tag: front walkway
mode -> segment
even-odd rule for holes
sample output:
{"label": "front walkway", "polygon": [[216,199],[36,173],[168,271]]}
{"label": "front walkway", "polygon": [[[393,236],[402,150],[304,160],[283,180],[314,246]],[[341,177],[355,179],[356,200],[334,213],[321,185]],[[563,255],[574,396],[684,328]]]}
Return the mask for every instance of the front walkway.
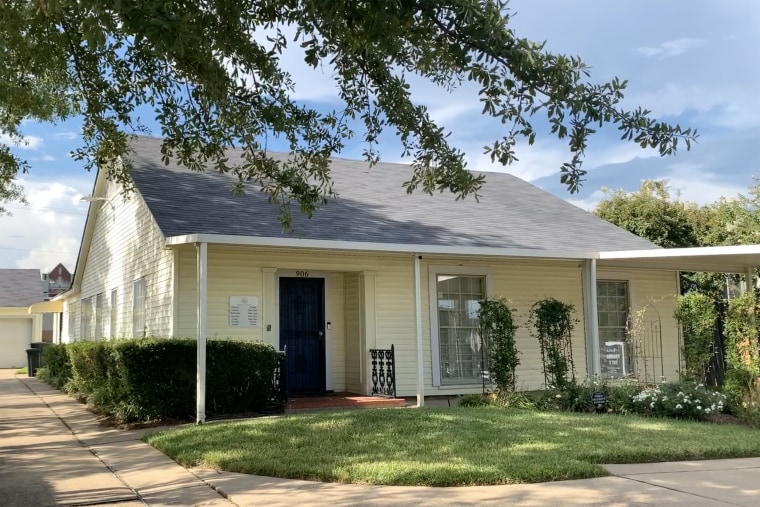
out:
{"label": "front walkway", "polygon": [[614,476],[594,479],[523,485],[443,488],[348,485],[288,480],[198,469],[187,470],[139,440],[145,431],[124,431],[100,426],[95,418],[78,403],[36,379],[15,375],[13,370],[0,370],[0,503],[4,506],[87,505],[108,505],[118,507],[180,505],[218,506],[347,505],[432,505],[589,506],[755,506],[760,505],[760,458],[635,465],[611,465],[607,468]]}

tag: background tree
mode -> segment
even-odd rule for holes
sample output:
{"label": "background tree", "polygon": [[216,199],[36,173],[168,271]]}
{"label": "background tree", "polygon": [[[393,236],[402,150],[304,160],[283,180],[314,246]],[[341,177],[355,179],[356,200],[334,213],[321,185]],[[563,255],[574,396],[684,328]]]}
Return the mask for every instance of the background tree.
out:
{"label": "background tree", "polygon": [[[447,143],[448,132],[431,119],[426,108],[412,99],[409,77],[416,74],[448,90],[468,81],[476,84],[484,113],[505,125],[485,149],[493,161],[506,165],[514,161],[517,141],[535,142],[534,116],[545,116],[552,134],[567,141],[568,161],[560,167],[562,181],[574,193],[585,175],[582,163],[589,138],[600,125],[613,124],[624,138],[667,155],[673,153],[681,140],[689,147],[697,132],[653,120],[646,109],[624,110],[620,104],[627,83],[616,78],[606,83],[590,83],[588,67],[577,57],[550,53],[541,44],[516,36],[506,0],[402,0],[370,2],[347,0],[80,0],[3,0],[0,4],[0,27],[3,64],[0,68],[0,132],[20,140],[22,120],[53,122],[79,114],[83,120],[83,145],[75,152],[89,169],[127,154],[127,133],[145,131],[138,114],[147,108],[160,126],[165,162],[173,157],[192,170],[202,170],[206,164],[238,177],[234,190],[240,191],[246,182],[256,183],[282,211],[286,227],[291,200],[307,215],[333,194],[328,157],[339,152],[353,134],[348,122],[355,117],[362,122],[367,161],[378,161],[376,140],[386,127],[399,134],[403,156],[413,159],[414,174],[405,184],[407,191],[450,191],[460,198],[479,192],[484,176],[467,172],[463,153]],[[305,50],[305,63],[333,74],[343,107],[323,113],[292,100],[293,82],[279,61],[287,44],[298,44]],[[30,165],[0,143],[0,185],[7,185]],[[288,162],[277,162],[266,153],[267,141],[275,136],[286,141],[292,156]],[[108,177],[128,185],[128,164],[107,164]],[[233,146],[245,148],[242,160],[227,160],[224,149]]]}
{"label": "background tree", "polygon": [[622,190],[603,189],[605,199],[600,202],[595,210],[596,215],[657,245],[666,248],[703,246],[702,239],[704,235],[705,219],[702,210],[695,204],[681,201],[678,197],[671,196],[665,180],[644,180],[639,190],[628,194]]}

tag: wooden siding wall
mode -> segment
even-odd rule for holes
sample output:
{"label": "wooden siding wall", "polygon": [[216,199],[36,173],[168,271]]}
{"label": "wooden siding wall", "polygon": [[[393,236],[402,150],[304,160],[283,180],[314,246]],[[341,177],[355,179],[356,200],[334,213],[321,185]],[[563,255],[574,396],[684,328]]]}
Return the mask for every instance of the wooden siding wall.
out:
{"label": "wooden siding wall", "polygon": [[345,273],[344,278],[345,334],[345,384],[348,392],[362,393],[361,368],[362,353],[361,348],[361,316],[360,275],[356,273]]}
{"label": "wooden siding wall", "polygon": [[[265,290],[267,271],[276,267],[275,276],[294,276],[295,270],[309,271],[310,276],[324,276],[326,283],[326,321],[331,323],[331,329],[326,331],[328,344],[328,389],[363,392],[369,375],[365,361],[369,348],[388,348],[392,343],[396,348],[396,376],[399,396],[413,396],[416,391],[416,331],[413,268],[413,255],[379,255],[339,252],[308,252],[209,245],[209,336],[262,340],[277,346],[279,305],[274,289]],[[540,299],[551,297],[575,305],[577,321],[573,336],[574,358],[578,379],[586,377],[586,344],[583,320],[583,297],[580,262],[537,260],[461,259],[426,257],[421,261],[424,375],[427,395],[454,394],[479,391],[481,386],[433,386],[429,276],[431,265],[444,274],[447,266],[458,268],[465,267],[488,275],[488,295],[507,297],[516,311],[518,347],[521,351],[518,384],[520,389],[537,389],[543,385],[542,364],[537,340],[531,335],[527,320],[531,306]],[[632,305],[641,306],[655,300],[662,325],[666,376],[678,369],[677,325],[672,317],[673,302],[676,286],[674,273],[637,271],[626,275],[630,281]],[[178,250],[177,313],[178,335],[196,336],[196,255],[194,246],[185,246]],[[259,297],[260,309],[268,306],[272,309],[255,328],[231,328],[228,322],[229,296],[244,295]],[[599,279],[620,279],[614,273],[600,272]],[[366,301],[366,291],[374,287],[374,303]],[[366,283],[364,272],[370,273],[374,284]],[[374,322],[364,318],[374,311]]]}
{"label": "wooden siding wall", "polygon": [[[172,327],[172,300],[173,288],[172,251],[165,248],[164,238],[139,194],[132,194],[128,201],[124,200],[115,184],[108,183],[106,196],[113,205],[100,201],[93,202],[91,206],[100,206],[95,218],[94,231],[85,267],[77,266],[76,276],[81,284],[80,293],[65,302],[76,302],[76,316],[73,330],[69,329],[68,315],[64,315],[64,341],[80,340],[82,308],[81,299],[91,297],[95,300],[95,295],[102,293],[105,300],[102,324],[104,337],[108,337],[110,329],[110,299],[112,289],[117,289],[117,333],[118,337],[132,337],[132,304],[133,282],[142,277],[146,278],[145,323],[147,336],[170,336]],[[94,311],[93,307],[91,328],[94,328]]]}
{"label": "wooden siding wall", "polygon": [[518,389],[537,389],[544,383],[539,343],[531,334],[527,318],[532,305],[539,300],[550,297],[575,305],[577,321],[573,335],[573,355],[577,374],[582,378],[586,375],[585,332],[583,324],[583,299],[580,264],[576,262],[536,261],[512,260],[507,262],[476,260],[465,263],[442,259],[425,259],[422,268],[423,283],[422,288],[423,336],[425,355],[425,382],[431,391],[425,394],[452,394],[481,390],[482,386],[464,387],[432,387],[430,305],[428,275],[431,266],[440,273],[446,273],[447,265],[453,272],[463,264],[473,270],[473,274],[490,274],[487,280],[488,295],[492,297],[505,297],[510,301],[517,328],[516,333],[517,346],[520,352],[520,362],[517,375]]}

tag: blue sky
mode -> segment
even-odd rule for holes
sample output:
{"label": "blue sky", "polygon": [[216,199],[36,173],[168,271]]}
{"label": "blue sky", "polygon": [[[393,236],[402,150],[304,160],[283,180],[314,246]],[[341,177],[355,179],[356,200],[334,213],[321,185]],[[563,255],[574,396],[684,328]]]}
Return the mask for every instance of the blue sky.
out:
{"label": "blue sky", "polygon": [[[656,153],[619,140],[616,129],[604,130],[592,140],[584,167],[590,171],[580,194],[570,195],[559,182],[558,169],[568,158],[566,147],[543,132],[534,146],[517,145],[519,162],[507,168],[492,165],[481,149],[499,135],[493,124],[480,117],[480,104],[469,86],[449,94],[421,81],[413,84],[417,99],[426,104],[439,123],[452,131],[451,142],[467,152],[470,169],[481,171],[506,170],[590,211],[602,196],[602,187],[636,190],[642,179],[669,179],[672,190],[680,192],[684,199],[704,203],[745,191],[760,172],[760,150],[755,149],[760,139],[760,59],[755,49],[760,46],[760,3],[742,0],[657,2],[652,0],[573,0],[511,0],[512,26],[520,36],[546,41],[551,51],[580,55],[591,68],[594,80],[606,80],[614,76],[630,81],[625,100],[630,107],[645,106],[661,119],[699,129],[700,143],[674,157],[660,158]],[[91,191],[94,177],[68,155],[81,142],[77,120],[56,125],[25,124],[28,145],[14,148],[31,162],[32,171],[21,178],[30,205],[9,205],[12,216],[0,216],[0,268],[39,268],[47,271],[61,261],[73,270],[88,206],[78,200]],[[298,99],[322,109],[333,108],[337,96],[329,74],[302,66],[298,50],[285,54],[283,61],[294,77]],[[393,134],[382,137],[380,148],[383,161],[400,161],[400,148]],[[343,152],[342,156],[359,159],[364,146],[358,141]],[[0,133],[0,142],[8,140]]]}

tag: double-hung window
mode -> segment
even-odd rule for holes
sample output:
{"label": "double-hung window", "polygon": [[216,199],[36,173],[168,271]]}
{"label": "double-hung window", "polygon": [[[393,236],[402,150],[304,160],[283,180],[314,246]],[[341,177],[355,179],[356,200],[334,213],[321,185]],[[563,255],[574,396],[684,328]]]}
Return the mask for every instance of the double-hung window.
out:
{"label": "double-hung window", "polygon": [[95,324],[93,336],[94,339],[99,340],[103,338],[103,329],[104,307],[105,302],[103,293],[95,295]]}
{"label": "double-hung window", "polygon": [[444,270],[431,274],[431,309],[433,313],[433,352],[437,357],[437,370],[434,374],[434,383],[443,386],[482,383],[485,352],[482,348],[482,344],[479,332],[479,321],[478,316],[479,304],[486,296],[486,276],[482,274],[467,274],[454,271],[448,273]]}
{"label": "double-hung window", "polygon": [[81,301],[82,308],[81,313],[80,330],[81,328],[80,337],[83,340],[88,340],[92,338],[92,302],[91,298],[83,298]]}
{"label": "double-hung window", "polygon": [[628,342],[629,328],[629,282],[624,280],[597,280],[597,301],[600,354],[601,365],[600,370],[603,377],[608,378],[622,378],[632,373],[631,347]]}
{"label": "double-hung window", "polygon": [[72,302],[67,305],[68,319],[68,338],[69,342],[73,341],[76,337],[76,327],[77,307],[76,303]]}
{"label": "double-hung window", "polygon": [[146,287],[145,278],[141,278],[133,282],[133,297],[132,301],[133,321],[133,337],[145,337],[145,297]]}
{"label": "double-hung window", "polygon": [[110,301],[110,305],[109,336],[112,339],[116,338],[117,331],[118,317],[118,293],[115,287],[111,292]]}

